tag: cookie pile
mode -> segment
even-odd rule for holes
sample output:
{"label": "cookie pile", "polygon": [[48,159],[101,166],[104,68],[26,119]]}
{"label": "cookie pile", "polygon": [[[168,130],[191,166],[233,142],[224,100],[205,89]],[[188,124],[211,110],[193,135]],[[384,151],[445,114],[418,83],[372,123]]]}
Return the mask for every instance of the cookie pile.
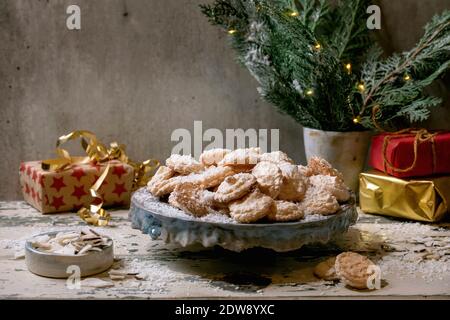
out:
{"label": "cookie pile", "polygon": [[249,223],[260,221],[282,222],[299,220],[309,214],[331,215],[340,209],[340,204],[350,199],[349,189],[345,186],[342,174],[335,169],[325,160],[317,157],[311,158],[307,166],[297,165],[283,152],[262,153],[258,147],[231,151],[226,149],[214,149],[203,152],[198,161],[191,156],[172,154],[166,161],[166,166],[161,166],[148,184],[148,191],[163,200],[167,199],[168,203],[194,216],[203,216],[214,211],[227,214],[239,223]]}

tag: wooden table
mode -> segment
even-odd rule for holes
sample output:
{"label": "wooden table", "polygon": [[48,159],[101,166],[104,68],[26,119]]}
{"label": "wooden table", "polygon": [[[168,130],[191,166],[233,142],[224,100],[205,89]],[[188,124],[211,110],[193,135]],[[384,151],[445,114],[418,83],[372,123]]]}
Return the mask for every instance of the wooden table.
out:
{"label": "wooden table", "polygon": [[[68,289],[65,280],[39,277],[28,271],[24,259],[19,257],[26,239],[35,234],[49,231],[82,228],[85,224],[73,213],[43,215],[22,202],[0,202],[0,299],[42,298],[46,299],[75,298],[225,298],[323,298],[422,298],[427,297],[448,299],[450,295],[450,223],[426,224],[399,221],[378,216],[371,216],[360,213],[359,221],[343,238],[330,244],[306,248],[288,253],[276,253],[269,250],[255,249],[240,253],[234,253],[218,248],[209,249],[195,248],[186,249],[173,247],[160,241],[152,241],[149,236],[131,228],[127,216],[127,210],[116,210],[111,212],[113,217],[110,227],[97,228],[114,239],[117,261],[113,268],[139,273],[138,279],[134,276],[129,276],[124,280],[112,281],[107,272],[94,277],[113,282],[110,288],[93,288],[82,285],[80,289]],[[340,252],[350,250],[366,255],[382,268],[382,289],[374,291],[360,291],[349,289],[342,284],[317,279],[311,272],[317,263]]]}

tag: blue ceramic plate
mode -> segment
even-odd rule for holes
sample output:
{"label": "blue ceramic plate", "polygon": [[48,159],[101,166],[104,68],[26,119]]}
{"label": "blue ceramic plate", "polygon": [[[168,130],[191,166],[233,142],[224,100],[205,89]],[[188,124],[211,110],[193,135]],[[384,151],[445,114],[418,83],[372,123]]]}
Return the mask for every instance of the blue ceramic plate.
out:
{"label": "blue ceramic plate", "polygon": [[354,195],[347,204],[341,204],[341,210],[335,214],[329,216],[313,215],[307,216],[302,220],[294,222],[274,223],[261,223],[245,224],[237,223],[229,217],[219,214],[211,214],[201,218],[191,216],[151,195],[144,187],[134,193],[132,198],[129,216],[132,223],[132,227],[150,235],[152,239],[161,239],[168,243],[175,243],[184,247],[195,244],[200,244],[207,248],[217,245],[233,251],[240,251],[255,247],[269,248],[281,252],[295,250],[306,244],[325,243],[347,231],[350,225],[354,224],[357,219],[356,201]]}

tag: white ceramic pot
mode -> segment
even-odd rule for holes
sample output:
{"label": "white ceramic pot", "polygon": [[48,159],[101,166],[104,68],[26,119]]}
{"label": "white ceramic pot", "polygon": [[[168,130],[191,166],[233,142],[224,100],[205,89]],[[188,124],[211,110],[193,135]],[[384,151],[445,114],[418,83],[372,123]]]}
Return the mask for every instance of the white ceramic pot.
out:
{"label": "white ceramic pot", "polygon": [[358,187],[359,173],[363,170],[372,133],[371,131],[339,132],[316,130],[318,129],[303,128],[305,153],[308,160],[315,155],[325,159],[334,167],[343,173],[346,185],[357,193]]}

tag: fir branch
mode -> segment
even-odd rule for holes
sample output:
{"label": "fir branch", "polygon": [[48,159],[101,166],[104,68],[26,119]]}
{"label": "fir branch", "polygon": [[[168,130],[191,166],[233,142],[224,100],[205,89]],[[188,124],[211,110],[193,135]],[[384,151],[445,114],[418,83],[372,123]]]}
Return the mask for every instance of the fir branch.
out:
{"label": "fir branch", "polygon": [[[372,116],[370,110],[376,106],[381,107],[383,116],[378,121],[383,122],[388,122],[393,118],[405,115],[410,119],[422,119],[429,114],[423,110],[425,103],[430,102],[430,107],[437,104],[437,99],[427,99],[423,97],[423,89],[444,73],[450,67],[450,10],[434,18],[425,28],[425,34],[416,46],[410,51],[394,55],[383,61],[369,61],[363,66],[362,77],[366,89],[362,95],[362,103],[360,114],[368,118]],[[415,117],[413,112],[418,112]]]}
{"label": "fir branch", "polygon": [[359,58],[366,52],[372,42],[371,35],[366,26],[366,21],[367,17],[366,12],[367,8],[370,4],[371,0],[340,0],[335,8],[331,13],[332,17],[331,24],[329,28],[330,32],[329,38],[330,44],[336,51],[336,58],[344,62],[353,62],[353,65],[357,66]]}

